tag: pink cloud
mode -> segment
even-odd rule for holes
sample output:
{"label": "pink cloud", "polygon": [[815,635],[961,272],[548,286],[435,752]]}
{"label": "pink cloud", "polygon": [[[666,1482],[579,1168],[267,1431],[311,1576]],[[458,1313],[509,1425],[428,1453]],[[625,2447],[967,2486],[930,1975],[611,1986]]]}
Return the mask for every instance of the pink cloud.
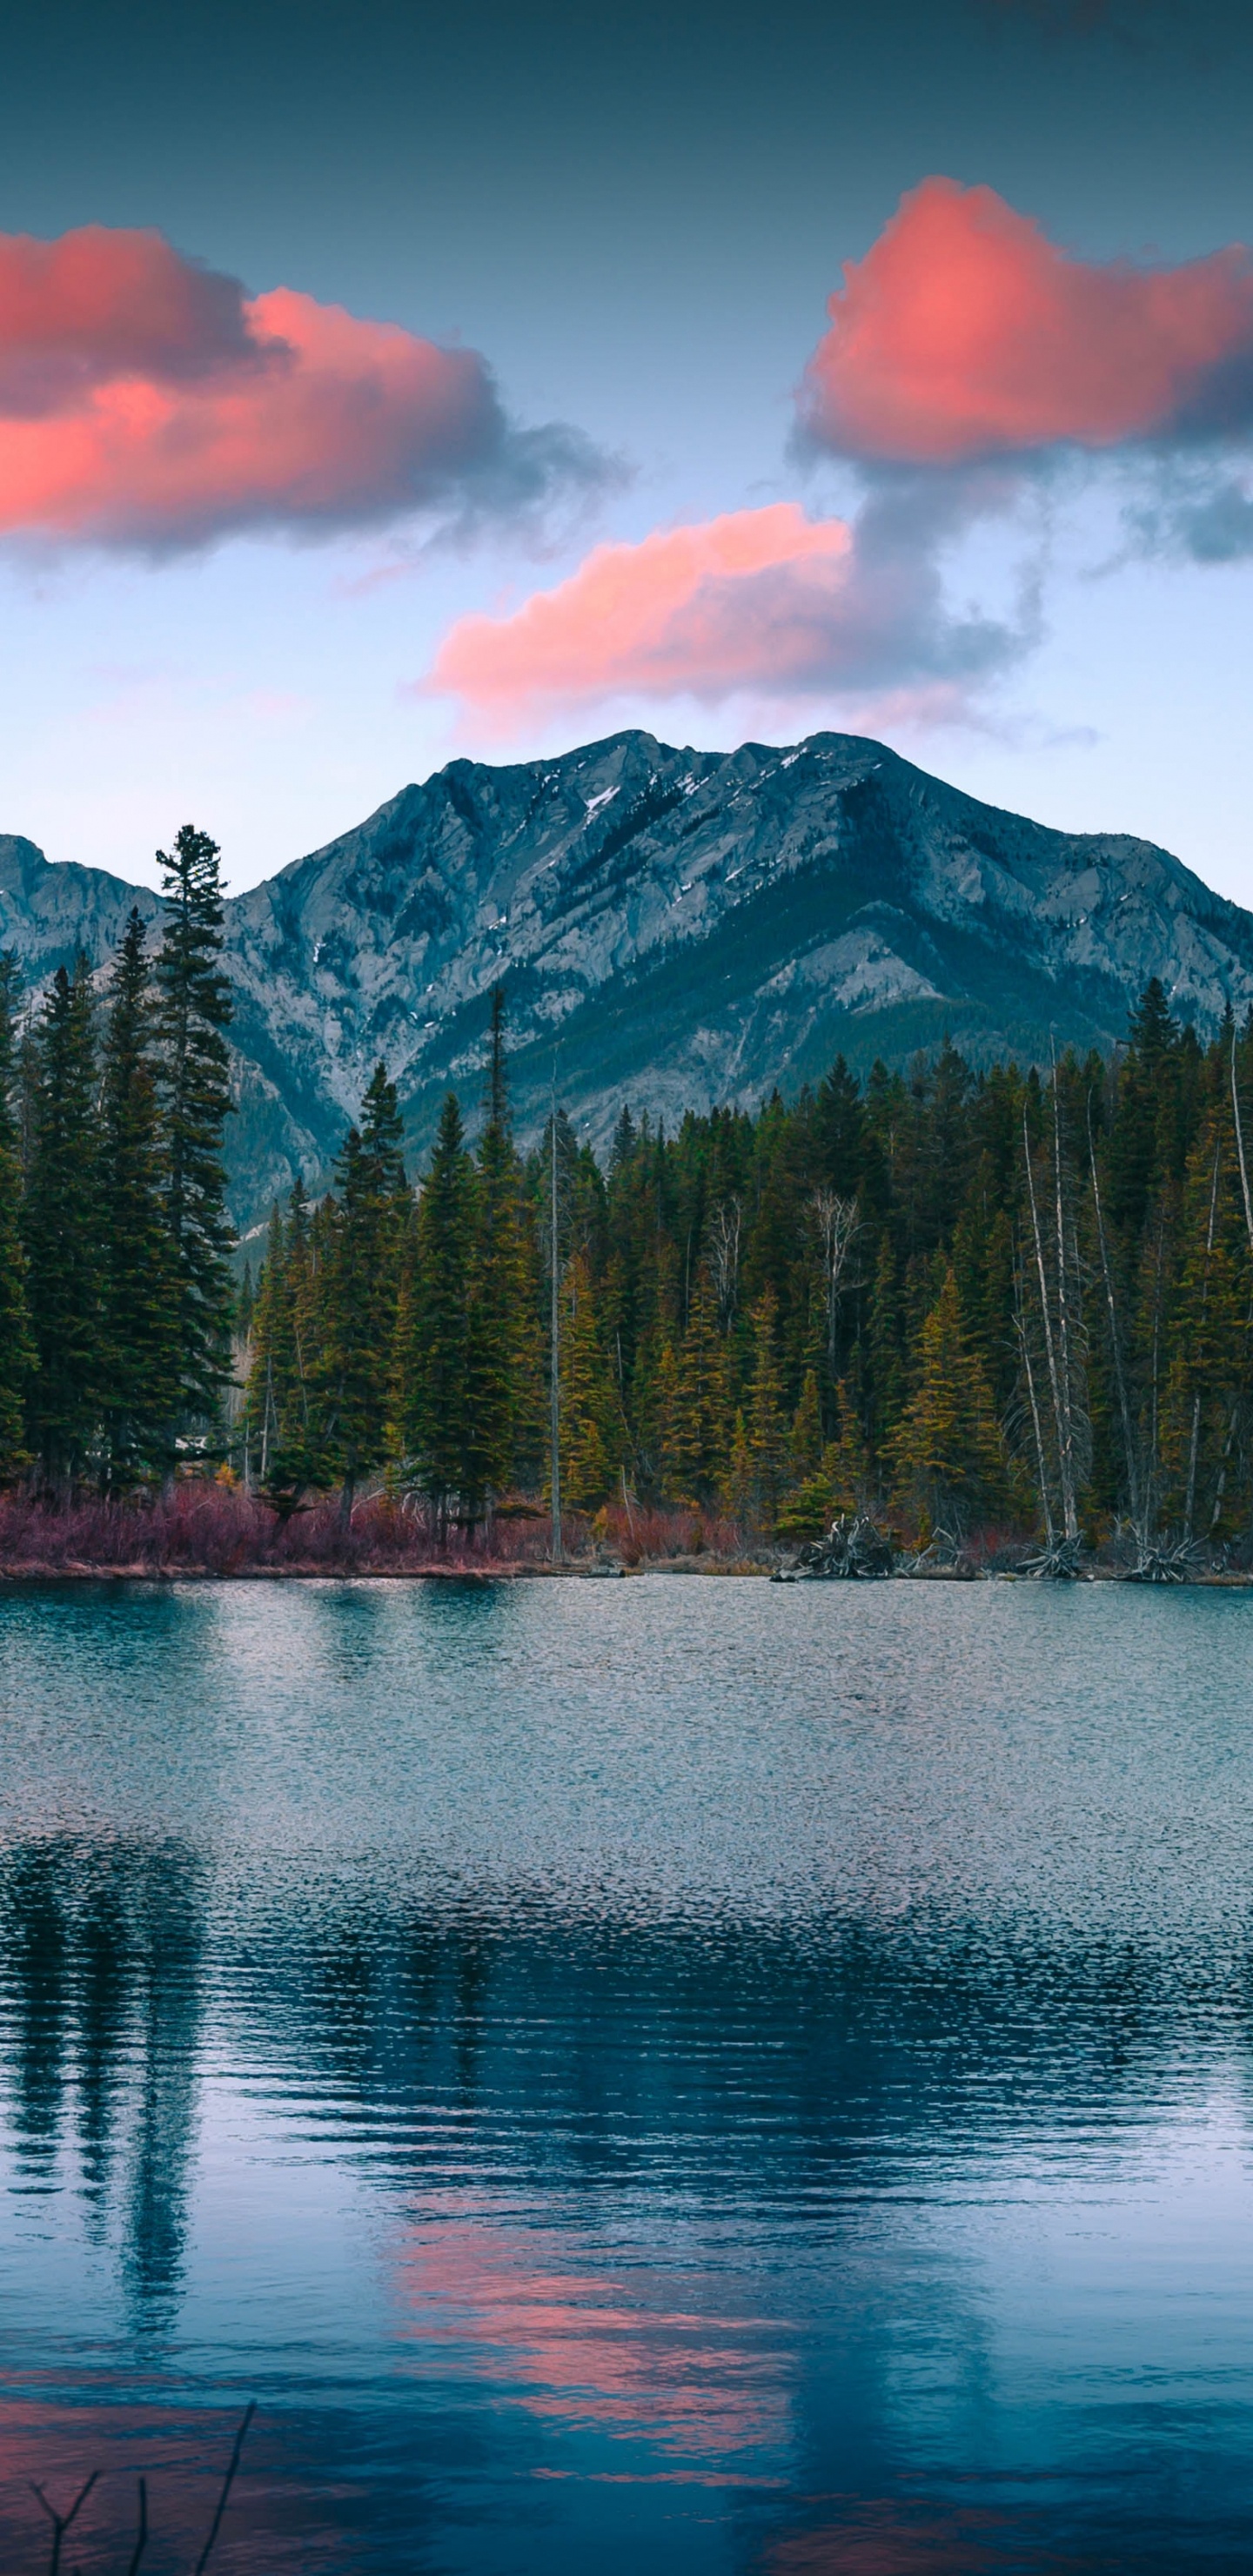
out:
{"label": "pink cloud", "polygon": [[505,716],[547,703],[565,704],[625,692],[672,694],[682,690],[713,699],[759,681],[766,658],[781,677],[806,655],[805,612],[827,614],[846,581],[852,536],[843,521],[810,522],[795,504],[782,503],[652,534],[640,542],[599,544],[570,578],[551,591],[536,593],[510,618],[468,615],[453,627],[440,649],[429,684]]}
{"label": "pink cloud", "polygon": [[88,227],[51,243],[0,235],[0,533],[152,546],[192,543],[244,526],[315,528],[397,516],[424,506],[524,508],[562,479],[594,480],[597,461],[573,431],[511,429],[483,360],[281,287],[249,299],[238,282],[185,259],[156,234]]}
{"label": "pink cloud", "polygon": [[966,188],[935,176],[910,193],[863,260],[846,266],[844,285],[830,298],[830,326],[807,369],[799,400],[803,425],[815,443],[861,459],[935,465],[1068,443],[1095,450],[1162,435],[1248,427],[1253,421],[1253,254],[1238,245],[1172,268],[1070,259],[989,187]]}
{"label": "pink cloud", "polygon": [[507,733],[537,715],[615,697],[694,697],[710,704],[744,691],[782,699],[962,679],[1001,657],[1004,633],[977,620],[954,626],[943,615],[933,563],[908,532],[900,542],[873,523],[854,529],[841,520],[810,521],[795,503],[784,502],[650,534],[640,542],[601,544],[559,587],[534,594],[512,616],[464,616],[446,635],[422,689],[456,695],[490,729]]}

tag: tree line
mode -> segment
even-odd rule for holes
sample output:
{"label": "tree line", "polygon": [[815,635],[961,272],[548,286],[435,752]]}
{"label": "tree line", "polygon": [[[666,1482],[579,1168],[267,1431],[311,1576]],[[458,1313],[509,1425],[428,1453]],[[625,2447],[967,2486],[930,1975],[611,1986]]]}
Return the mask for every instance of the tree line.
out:
{"label": "tree line", "polygon": [[219,851],[190,825],[161,856],[165,899],[155,948],[136,909],[103,977],[82,957],[29,1003],[12,959],[0,959],[0,1474],[55,1497],[88,1482],[113,1495],[166,1483],[188,1460],[235,1474],[282,1513],[336,1490],[346,1515],[367,1484],[420,1496],[438,1535],[549,1499],[554,1426],[562,1503],[589,1515],[615,1500],[710,1510],[787,1538],[815,1535],[840,1513],[886,1518],[913,1537],[997,1524],[1036,1528],[1045,1552],[1062,1556],[1121,1528],[1141,1557],[1245,1539],[1253,1522],[1253,1018],[1203,1044],[1150,981],[1115,1054],[974,1072],[955,1050],[858,1082],[842,1061],[797,1099],[685,1117],[673,1135],[624,1109],[601,1160],[558,1107],[533,1151],[518,1148],[510,1117],[503,992],[493,994],[489,1062],[473,1145],[450,1092],[423,1173],[408,1172],[396,1089],[380,1063],[322,1194],[274,1209],[257,1278],[234,1290],[222,1142],[230,1104]]}
{"label": "tree line", "polygon": [[222,911],[218,848],[206,834],[186,825],[161,859],[165,900],[160,941],[153,955],[142,915],[134,908],[102,990],[86,956],[57,971],[39,1003],[28,1009],[14,958],[0,956],[0,1476],[63,1497],[87,1477],[111,1494],[172,1477],[187,1452],[214,1446],[231,1371],[235,1303],[222,1142],[229,1101],[230,986],[221,965]]}
{"label": "tree line", "polygon": [[451,1093],[419,1188],[408,1185],[396,1092],[380,1064],[336,1162],[331,1190],[312,1206],[301,1188],[273,1216],[255,1293],[246,1292],[247,1380],[236,1455],[250,1483],[279,1505],[380,1477],[425,1497],[438,1530],[475,1525],[507,1498],[548,1493],[555,1282],[560,1492],[567,1507],[590,1514],[617,1498],[710,1508],[787,1537],[814,1535],[839,1513],[886,1515],[914,1537],[999,1523],[1033,1528],[1056,1555],[1123,1528],[1141,1556],[1242,1537],[1253,1513],[1253,1225],[1247,1153],[1253,1024],[1202,1044],[1152,981],[1114,1057],[1062,1055],[1045,1073],[1006,1065],[975,1073],[951,1046],[904,1075],[876,1066],[863,1087],[842,1063],[794,1101],[686,1117],[672,1136],[624,1108],[603,1165],[559,1109],[535,1151],[521,1153],[510,1130],[501,993],[495,994],[486,1096],[473,1150]]}

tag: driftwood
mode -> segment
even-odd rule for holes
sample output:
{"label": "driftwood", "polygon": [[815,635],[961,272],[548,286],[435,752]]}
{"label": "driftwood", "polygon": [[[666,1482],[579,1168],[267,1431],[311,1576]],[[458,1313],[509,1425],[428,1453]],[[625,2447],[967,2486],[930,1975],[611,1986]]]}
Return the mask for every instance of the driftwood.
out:
{"label": "driftwood", "polygon": [[1185,1537],[1171,1547],[1159,1541],[1142,1548],[1135,1565],[1121,1577],[1126,1582],[1154,1584],[1183,1584],[1195,1579],[1205,1568],[1205,1555],[1201,1544]]}
{"label": "driftwood", "polygon": [[1083,1579],[1080,1564],[1080,1542],[1077,1537],[1061,1538],[1053,1536],[1042,1553],[1025,1560],[1015,1569],[1018,1574],[1037,1580],[1070,1581]]}
{"label": "driftwood", "polygon": [[825,1539],[804,1545],[790,1566],[780,1569],[773,1579],[783,1581],[882,1579],[893,1574],[894,1554],[891,1540],[865,1515],[850,1519],[842,1516],[832,1523]]}
{"label": "driftwood", "polygon": [[903,1561],[900,1570],[905,1577],[923,1576],[938,1572],[948,1572],[958,1567],[961,1553],[961,1540],[957,1534],[942,1526],[935,1529],[926,1545],[916,1550]]}

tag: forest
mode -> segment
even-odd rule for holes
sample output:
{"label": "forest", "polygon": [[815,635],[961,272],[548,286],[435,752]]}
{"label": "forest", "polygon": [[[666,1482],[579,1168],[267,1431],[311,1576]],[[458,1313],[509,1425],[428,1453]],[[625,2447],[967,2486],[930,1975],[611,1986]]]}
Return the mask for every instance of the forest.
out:
{"label": "forest", "polygon": [[86,1493],[138,1504],[192,1477],[245,1493],[281,1526],[332,1498],[340,1525],[374,1498],[417,1516],[434,1546],[467,1548],[551,1511],[554,1464],[561,1512],[616,1539],[650,1513],[687,1513],[693,1530],[782,1545],[813,1540],[838,1518],[867,1517],[914,1551],[1002,1540],[1050,1571],[1110,1549],[1142,1572],[1242,1560],[1253,1525],[1253,1221],[1246,1145],[1253,1108],[1253,1021],[1203,1043],[1150,981],[1113,1056],[973,1071],[950,1046],[902,1074],[877,1065],[861,1086],[839,1059],[816,1090],[685,1118],[671,1135],[624,1104],[608,1152],[599,1159],[559,1106],[531,1151],[514,1141],[509,1110],[506,992],[493,993],[482,1099],[447,1098],[426,1169],[410,1172],[395,1086],[380,1063],[320,1194],[296,1187],[238,1286],[226,1206],[230,993],[221,963],[221,898],[216,845],[189,825],[164,859],[166,908],[155,955],[136,912],[104,977],[83,960],[28,1003],[11,960],[0,962],[0,1464],[6,1485],[65,1509]]}
{"label": "forest", "polygon": [[1116,1056],[975,1074],[950,1047],[904,1076],[876,1066],[863,1090],[839,1061],[814,1092],[686,1119],[669,1138],[624,1106],[604,1167],[560,1112],[534,1152],[520,1155],[510,1137],[501,994],[497,994],[480,1138],[471,1151],[451,1095],[418,1194],[407,1187],[394,1091],[380,1065],[325,1198],[275,1213],[248,1323],[249,1372],[240,1432],[249,1476],[276,1493],[388,1474],[419,1489],[440,1527],[481,1521],[497,1498],[548,1492],[552,1350],[557,1348],[559,1491],[574,1512],[629,1511],[632,1500],[720,1513],[774,1539],[809,1539],[840,1514],[878,1517],[915,1545],[999,1527],[1034,1535],[1049,1561],[1120,1541],[1142,1565],[1172,1555],[1228,1553],[1247,1536],[1253,1504],[1253,1225],[1245,1144],[1253,1035],[1229,1023],[1208,1047],[1172,1018],[1160,983],[1149,983]]}

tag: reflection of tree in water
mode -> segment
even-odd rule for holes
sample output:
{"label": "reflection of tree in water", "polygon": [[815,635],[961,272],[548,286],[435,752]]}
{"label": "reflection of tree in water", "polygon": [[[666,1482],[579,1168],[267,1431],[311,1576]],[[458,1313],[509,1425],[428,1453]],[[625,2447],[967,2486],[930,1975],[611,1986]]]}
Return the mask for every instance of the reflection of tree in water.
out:
{"label": "reflection of tree in water", "polygon": [[444,2158],[459,2166],[472,2119],[479,2155],[497,2150],[515,2171],[643,2173],[658,2151],[699,2190],[745,2180],[769,2190],[791,2181],[885,2180],[885,2163],[930,2152],[966,2157],[1064,2118],[1110,2132],[1162,2100],[1171,2067],[1204,2051],[1208,2029],[1220,2055],[1247,2022],[1240,1970],[1196,1944],[1141,1945],[1008,1911],[1000,1923],[955,1920],[936,1906],[906,1917],[833,1917],[800,1930],[714,1919],[645,1923],[545,1904],[442,1895],[407,1907],[380,1886],[367,1901],[304,1874],[289,1898],[278,1889],[250,1929],[249,2030],[262,2058],[293,2078],[289,2101],[348,2096],[389,2138],[389,2171],[429,2180]]}
{"label": "reflection of tree in water", "polygon": [[6,2016],[10,2024],[14,2133],[17,2162],[28,2188],[53,2184],[59,2145],[68,2011],[69,1941],[60,1858],[55,1844],[19,1848],[8,1867],[6,1894]]}
{"label": "reflection of tree in water", "polygon": [[202,1912],[199,1863],[183,1847],[100,1844],[64,1836],[21,1845],[0,1865],[0,2016],[17,2172],[24,2187],[56,2188],[63,2151],[74,2135],[91,2233],[105,2237],[112,2211],[120,2225],[124,2274],[138,2327],[155,2328],[167,2323],[181,2274],[196,2081]]}
{"label": "reflection of tree in water", "polygon": [[1139,1946],[1008,1911],[1002,1923],[956,1921],[935,1907],[908,1917],[835,1917],[788,1929],[718,1918],[654,1921],[544,1902],[320,1878],[305,1861],[233,1893],[217,1927],[207,1923],[203,1864],[186,1848],[62,1839],[31,1841],[0,1860],[0,2035],[18,2175],[25,2189],[53,2189],[72,2145],[95,2234],[117,2233],[137,2324],[160,2327],[179,2291],[193,2135],[204,1943],[213,1939],[223,2011],[278,2077],[276,2118],[347,2096],[387,2139],[392,2176],[429,2183],[484,2156],[529,2179],[648,2177],[659,2158],[693,2190],[882,2187],[922,2152],[965,2157],[1066,2116],[1109,2131],[1162,2099],[1169,2068],[1245,2033],[1247,2000],[1239,1964],[1201,1939]]}
{"label": "reflection of tree in water", "polygon": [[127,2283],[140,2324],[157,2329],[167,2322],[178,2291],[186,2231],[188,2170],[194,2134],[201,1931],[196,1873],[185,1857],[183,1870],[168,1871],[165,1855],[144,1873],[139,1919],[142,1939],[141,2012],[138,2036],[142,2069],[139,2112],[129,2186],[125,2265]]}

